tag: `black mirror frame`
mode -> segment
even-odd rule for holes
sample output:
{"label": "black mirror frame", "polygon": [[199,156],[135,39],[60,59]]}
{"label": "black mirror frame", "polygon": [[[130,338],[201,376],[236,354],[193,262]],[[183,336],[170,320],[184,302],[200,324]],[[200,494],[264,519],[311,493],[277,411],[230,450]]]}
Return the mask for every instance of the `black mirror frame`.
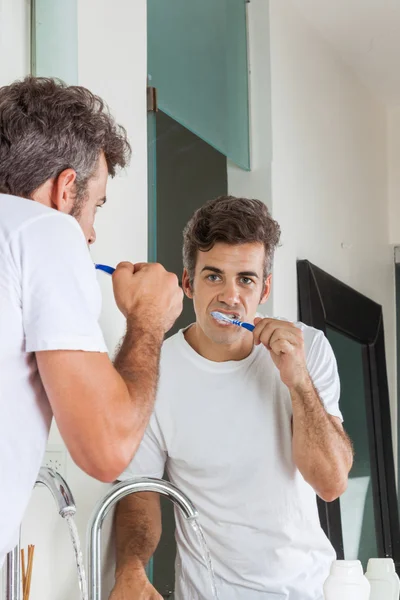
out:
{"label": "black mirror frame", "polygon": [[[391,419],[386,364],[382,306],[378,304],[322,270],[306,260],[299,260],[297,264],[299,317],[302,322],[321,330],[326,334],[326,325],[362,344],[366,397],[366,406],[370,445],[371,467],[377,542],[379,557],[392,557],[395,563],[397,572],[400,573],[400,531],[391,428]],[[328,504],[318,498],[318,503],[321,525],[336,550],[339,560],[344,558],[343,540],[339,500]]]}

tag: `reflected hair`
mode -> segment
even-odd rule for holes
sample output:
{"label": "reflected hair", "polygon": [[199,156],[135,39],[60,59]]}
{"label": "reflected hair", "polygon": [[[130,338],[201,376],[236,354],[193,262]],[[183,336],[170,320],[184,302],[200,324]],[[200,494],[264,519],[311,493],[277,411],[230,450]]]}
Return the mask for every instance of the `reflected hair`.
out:
{"label": "reflected hair", "polygon": [[251,243],[259,243],[265,245],[264,280],[268,276],[272,268],[274,253],[280,239],[280,226],[271,216],[266,205],[259,200],[253,199],[238,198],[233,196],[222,196],[209,201],[196,211],[185,227],[183,234],[183,263],[188,273],[191,286],[193,282],[198,251],[206,252],[212,249],[216,243],[221,242],[231,245]]}

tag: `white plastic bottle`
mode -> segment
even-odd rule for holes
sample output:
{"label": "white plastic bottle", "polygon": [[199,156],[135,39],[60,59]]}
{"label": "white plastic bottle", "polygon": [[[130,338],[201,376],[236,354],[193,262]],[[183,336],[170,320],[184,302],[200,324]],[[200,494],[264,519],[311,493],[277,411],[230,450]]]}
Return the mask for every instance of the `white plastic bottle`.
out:
{"label": "white plastic bottle", "polygon": [[357,560],[353,561],[339,561],[332,562],[330,574],[324,585],[324,594],[325,600],[369,600],[370,596],[370,586],[369,582],[363,573],[361,562]]}
{"label": "white plastic bottle", "polygon": [[399,600],[400,592],[400,582],[395,570],[395,566],[393,561],[390,557],[385,559],[369,559],[366,576],[370,583],[371,587],[371,591],[370,600]]}

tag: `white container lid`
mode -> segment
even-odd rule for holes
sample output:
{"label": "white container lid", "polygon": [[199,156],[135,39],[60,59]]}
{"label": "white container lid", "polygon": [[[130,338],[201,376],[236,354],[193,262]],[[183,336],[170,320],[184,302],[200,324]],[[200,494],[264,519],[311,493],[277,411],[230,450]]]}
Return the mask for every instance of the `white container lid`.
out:
{"label": "white container lid", "polygon": [[361,562],[358,560],[337,560],[332,563],[330,573],[335,576],[351,579],[362,577],[364,574]]}
{"label": "white container lid", "polygon": [[390,573],[395,573],[395,565],[393,559],[389,558],[385,558],[381,559],[369,559],[367,569],[367,575],[374,575],[378,576]]}

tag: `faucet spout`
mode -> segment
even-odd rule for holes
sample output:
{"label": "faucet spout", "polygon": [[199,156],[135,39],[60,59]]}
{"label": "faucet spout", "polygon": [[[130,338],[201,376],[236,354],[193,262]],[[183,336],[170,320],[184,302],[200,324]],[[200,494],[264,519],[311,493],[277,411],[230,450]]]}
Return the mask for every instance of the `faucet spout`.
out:
{"label": "faucet spout", "polygon": [[181,511],[184,516],[187,520],[195,520],[198,516],[198,512],[187,496],[180,491],[177,487],[170,483],[165,481],[153,478],[138,478],[131,480],[118,483],[111,488],[104,498],[100,500],[96,506],[89,522],[88,533],[88,557],[87,555],[89,594],[89,600],[101,600],[101,530],[104,520],[109,512],[117,502],[126,496],[138,492],[155,492],[165,496],[171,500]]}
{"label": "faucet spout", "polygon": [[65,518],[67,516],[76,514],[76,505],[71,491],[67,483],[59,473],[50,468],[42,467],[39,472],[36,482],[37,485],[43,485],[49,489],[53,496],[57,505],[61,517]]}

